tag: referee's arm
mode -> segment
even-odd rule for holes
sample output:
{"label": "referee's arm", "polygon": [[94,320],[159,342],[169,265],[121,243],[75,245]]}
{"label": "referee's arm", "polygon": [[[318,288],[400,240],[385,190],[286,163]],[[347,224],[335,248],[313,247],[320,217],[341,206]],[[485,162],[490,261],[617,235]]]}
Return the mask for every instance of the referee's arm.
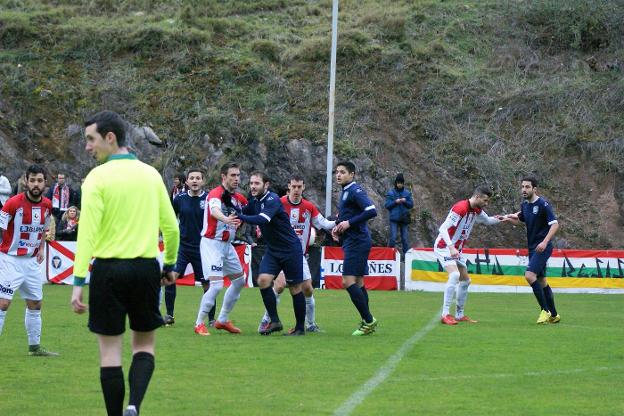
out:
{"label": "referee's arm", "polygon": [[101,194],[95,185],[95,180],[90,180],[89,175],[82,188],[82,208],[80,220],[80,225],[78,228],[77,247],[74,264],[74,285],[83,286],[87,275],[90,262],[92,258],[99,227],[101,223],[104,210],[104,205]]}

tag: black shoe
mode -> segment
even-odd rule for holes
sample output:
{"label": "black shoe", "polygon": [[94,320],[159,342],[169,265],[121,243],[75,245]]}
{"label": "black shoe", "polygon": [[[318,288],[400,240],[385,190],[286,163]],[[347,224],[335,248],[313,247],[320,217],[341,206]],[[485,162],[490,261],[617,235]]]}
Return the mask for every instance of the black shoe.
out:
{"label": "black shoe", "polygon": [[288,333],[283,334],[283,336],[304,336],[305,334],[305,330],[301,330],[294,328],[293,328],[289,330]]}
{"label": "black shoe", "polygon": [[166,314],[163,319],[164,321],[165,326],[170,326],[174,324],[175,323],[175,319],[173,316]]}
{"label": "black shoe", "polygon": [[272,322],[264,329],[258,332],[262,335],[269,335],[274,332],[282,331],[283,327],[282,323],[278,321],[279,322]]}

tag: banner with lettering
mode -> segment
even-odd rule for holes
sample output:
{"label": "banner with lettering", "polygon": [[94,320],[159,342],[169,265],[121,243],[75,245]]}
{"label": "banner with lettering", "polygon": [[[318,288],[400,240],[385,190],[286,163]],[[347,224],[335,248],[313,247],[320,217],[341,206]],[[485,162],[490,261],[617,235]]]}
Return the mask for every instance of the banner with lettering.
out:
{"label": "banner with lettering", "polygon": [[[546,275],[551,287],[581,292],[624,292],[624,250],[563,250],[555,249],[547,264]],[[512,288],[521,288],[523,292],[530,290],[525,280],[524,275],[528,261],[528,253],[526,249],[477,249],[465,248],[463,252],[471,279],[473,285],[481,285],[484,291],[520,291]],[[448,276],[431,248],[410,249],[406,255],[405,282],[406,290],[442,290],[443,286],[427,284],[430,283],[446,283]]]}
{"label": "banner with lettering", "polygon": [[[376,290],[397,290],[400,277],[400,255],[397,249],[385,247],[373,247],[370,252],[368,259],[369,274],[364,277],[364,284],[367,289]],[[324,278],[324,287],[328,289],[342,289],[342,269],[344,257],[344,253],[341,247],[323,247],[321,261],[321,283]]]}

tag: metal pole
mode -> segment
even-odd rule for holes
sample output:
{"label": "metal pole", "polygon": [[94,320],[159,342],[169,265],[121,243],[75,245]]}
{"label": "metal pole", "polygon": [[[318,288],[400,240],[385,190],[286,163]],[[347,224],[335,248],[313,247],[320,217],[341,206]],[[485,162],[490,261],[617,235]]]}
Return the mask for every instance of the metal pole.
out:
{"label": "metal pole", "polygon": [[334,128],[334,115],[335,93],[336,54],[338,30],[338,6],[339,0],[333,0],[332,21],[332,37],[331,52],[330,75],[329,104],[328,136],[327,151],[326,182],[325,203],[325,216],[328,217],[332,214],[332,191],[333,169],[333,150]]}

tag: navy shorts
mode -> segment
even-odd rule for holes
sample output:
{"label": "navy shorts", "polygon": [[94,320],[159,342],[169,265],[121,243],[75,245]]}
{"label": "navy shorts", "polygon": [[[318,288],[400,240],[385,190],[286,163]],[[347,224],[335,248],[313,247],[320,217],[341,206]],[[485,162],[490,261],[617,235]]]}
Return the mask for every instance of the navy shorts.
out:
{"label": "navy shorts", "polygon": [[553,250],[552,246],[548,246],[543,252],[539,253],[533,250],[529,252],[529,262],[526,270],[536,274],[539,279],[545,277],[546,268],[547,262],[551,255]]}
{"label": "navy shorts", "polygon": [[96,259],[93,264],[89,286],[89,319],[88,326],[91,331],[98,334],[114,336],[125,332],[126,316],[128,316],[131,330],[147,333],[163,325],[163,321],[159,308],[160,285],[161,273],[157,259],[137,258],[135,259]]}
{"label": "navy shorts", "polygon": [[195,249],[180,246],[178,253],[177,261],[173,270],[178,273],[183,277],[188,264],[190,263],[192,266],[194,275],[196,281],[204,281],[202,265],[200,251],[199,246]]}
{"label": "navy shorts", "polygon": [[372,242],[370,239],[360,240],[353,240],[349,239],[344,242],[342,247],[344,252],[344,257],[342,275],[345,276],[353,276],[360,277],[368,274],[368,257],[372,246]]}
{"label": "navy shorts", "polygon": [[268,249],[261,261],[259,269],[259,274],[268,274],[276,276],[283,270],[288,285],[291,286],[302,282],[304,277],[303,270],[303,256],[299,250],[293,253],[276,254]]}

